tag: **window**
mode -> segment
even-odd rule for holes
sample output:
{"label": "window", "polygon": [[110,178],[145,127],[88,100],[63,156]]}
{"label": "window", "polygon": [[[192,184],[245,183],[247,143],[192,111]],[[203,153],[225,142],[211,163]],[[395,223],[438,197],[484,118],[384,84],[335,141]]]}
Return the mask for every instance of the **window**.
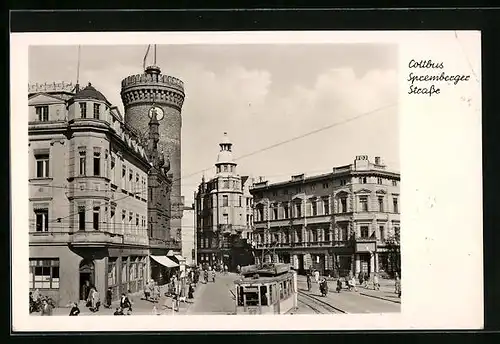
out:
{"label": "window", "polygon": [[85,226],[86,216],[86,211],[85,206],[81,205],[82,206],[78,206],[78,214],[79,230],[85,230],[86,224]]}
{"label": "window", "polygon": [[35,109],[38,121],[45,122],[49,120],[49,107],[47,106],[36,106]]}
{"label": "window", "polygon": [[288,204],[283,204],[284,214],[284,218],[287,219],[289,218],[289,209]]}
{"label": "window", "polygon": [[135,224],[137,230],[139,227],[139,214],[136,214],[135,219],[136,219]]}
{"label": "window", "polygon": [[398,200],[397,198],[393,198],[393,203],[394,213],[399,213],[398,204]]}
{"label": "window", "polygon": [[295,215],[297,216],[294,216],[298,218],[302,217],[301,210],[301,203],[296,203],[295,206]]}
{"label": "window", "polygon": [[263,221],[264,219],[264,210],[262,206],[259,206],[258,209],[258,221]]}
{"label": "window", "polygon": [[140,178],[138,172],[136,175],[136,182],[135,187],[136,197],[139,197],[139,194],[137,194],[142,192],[142,191],[139,185],[140,181]]}
{"label": "window", "polygon": [[40,154],[35,156],[36,162],[36,177],[39,178],[48,178],[49,176],[49,154]]}
{"label": "window", "polygon": [[126,168],[124,165],[122,168],[121,188],[124,189],[126,188]]}
{"label": "window", "polygon": [[223,166],[223,171],[226,172],[228,171],[228,166],[226,165]]}
{"label": "window", "polygon": [[86,173],[86,151],[80,151],[79,154],[79,175],[84,176]]}
{"label": "window", "polygon": [[94,176],[100,176],[100,152],[98,151],[94,151],[93,167],[94,169]]}
{"label": "window", "polygon": [[323,183],[323,188],[326,189],[329,187],[329,183]]}
{"label": "window", "polygon": [[296,188],[296,193],[298,193],[302,192],[302,190],[300,186]]}
{"label": "window", "polygon": [[243,197],[239,196],[239,207],[242,207],[242,198]]}
{"label": "window", "polygon": [[223,204],[221,205],[225,206],[228,206],[228,197],[227,195],[223,195]]}
{"label": "window", "polygon": [[86,118],[86,109],[87,111],[86,107],[86,103],[79,103],[80,107],[80,112],[81,118]]}
{"label": "window", "polygon": [[384,212],[384,198],[380,196],[381,197],[378,197],[379,210],[380,212]]}
{"label": "window", "polygon": [[324,215],[326,215],[330,214],[330,203],[328,198],[324,198],[323,200],[324,210]]}
{"label": "window", "polygon": [[29,289],[59,289],[59,259],[30,259],[29,264]]}
{"label": "window", "polygon": [[274,206],[273,211],[273,219],[276,220],[278,219],[278,210],[277,206]]}
{"label": "window", "polygon": [[382,178],[378,177],[380,178],[377,178],[377,183],[381,185],[383,184],[383,182]]}
{"label": "window", "polygon": [[314,191],[316,187],[315,184],[311,184],[310,187],[312,191]]}
{"label": "window", "polygon": [[229,223],[228,214],[223,214],[223,222],[224,224],[228,224]]}
{"label": "window", "polygon": [[367,182],[367,178],[365,177],[359,177],[359,183],[364,184],[368,183]]}
{"label": "window", "polygon": [[133,191],[133,174],[132,170],[129,170],[128,188],[129,191]]}
{"label": "window", "polygon": [[398,184],[396,180],[393,180],[392,183],[393,186],[397,186]]}
{"label": "window", "polygon": [[361,226],[360,230],[361,238],[368,238],[369,236],[369,227],[367,226]]}
{"label": "window", "polygon": [[316,200],[312,200],[311,202],[312,210],[312,216],[316,216],[317,214],[317,204]]}
{"label": "window", "polygon": [[35,210],[36,224],[36,232],[47,232],[48,230],[48,209],[37,209]]}
{"label": "window", "polygon": [[246,217],[246,225],[249,226],[250,226],[250,215],[247,214]]}
{"label": "window", "polygon": [[384,226],[379,226],[380,241],[385,241],[385,239]]}
{"label": "window", "polygon": [[348,198],[344,197],[342,198],[341,199],[341,213],[343,213],[347,212],[347,199]]}
{"label": "window", "polygon": [[100,104],[94,104],[94,109],[93,107],[94,112],[93,110],[94,119],[99,119],[100,111]]}
{"label": "window", "polygon": [[368,200],[366,196],[361,196],[360,199],[361,211],[368,211]]}
{"label": "window", "polygon": [[221,171],[221,167],[219,166],[217,166],[217,173],[220,173]]}
{"label": "window", "polygon": [[126,214],[126,210],[122,210],[121,225],[122,223],[122,232],[125,232],[125,228]]}
{"label": "window", "polygon": [[230,188],[229,187],[229,180],[224,180],[223,184],[223,188],[226,189]]}
{"label": "window", "polygon": [[273,197],[276,197],[277,196],[277,192],[275,191],[272,192]]}
{"label": "window", "polygon": [[99,214],[100,208],[99,206],[95,206],[93,209],[93,229],[95,230],[99,230]]}

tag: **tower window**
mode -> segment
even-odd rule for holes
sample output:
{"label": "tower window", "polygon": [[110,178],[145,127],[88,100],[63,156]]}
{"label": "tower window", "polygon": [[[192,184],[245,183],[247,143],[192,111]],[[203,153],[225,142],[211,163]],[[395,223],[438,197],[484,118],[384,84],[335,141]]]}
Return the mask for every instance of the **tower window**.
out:
{"label": "tower window", "polygon": [[100,176],[100,152],[96,151],[94,153],[94,167],[93,165],[94,171],[94,176]]}
{"label": "tower window", "polygon": [[81,118],[86,118],[86,114],[87,110],[86,107],[86,103],[79,103],[80,108],[80,112]]}
{"label": "tower window", "polygon": [[79,229],[80,230],[85,230],[85,226],[86,216],[85,217],[86,211],[85,206],[80,206],[79,205],[78,210]]}
{"label": "tower window", "polygon": [[99,212],[100,208],[101,207],[97,206],[93,208],[93,229],[95,230],[99,230]]}
{"label": "tower window", "polygon": [[37,209],[36,211],[35,209],[36,225],[36,231],[39,232],[47,232],[48,230],[48,209]]}
{"label": "tower window", "polygon": [[79,162],[79,175],[85,175],[86,173],[86,151],[80,151],[79,154],[80,155]]}
{"label": "tower window", "polygon": [[99,119],[100,115],[100,104],[94,104],[94,119]]}
{"label": "tower window", "polygon": [[223,195],[223,206],[228,206],[228,197],[227,195]]}

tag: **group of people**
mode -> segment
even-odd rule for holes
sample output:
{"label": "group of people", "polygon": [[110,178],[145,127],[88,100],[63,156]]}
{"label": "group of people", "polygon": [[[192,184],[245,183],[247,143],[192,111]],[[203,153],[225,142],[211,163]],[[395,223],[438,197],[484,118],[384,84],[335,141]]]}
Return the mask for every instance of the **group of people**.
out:
{"label": "group of people", "polygon": [[[311,270],[307,275],[307,287],[310,292],[312,288],[312,278],[318,284],[321,292],[324,296],[328,291],[328,285],[325,277],[320,277],[320,272],[317,270]],[[370,282],[371,281],[372,288],[375,290],[380,290],[380,285],[378,273],[373,273],[370,277],[370,274],[366,272],[360,272],[358,275],[359,285],[365,288],[369,288]],[[357,282],[355,276],[350,272],[348,277],[342,278],[338,278],[336,284],[336,290],[338,294],[344,287],[345,282],[345,288],[349,291],[353,290],[356,292],[358,291],[357,286]],[[397,272],[395,275],[395,293],[401,298],[401,281]]]}
{"label": "group of people", "polygon": [[46,297],[41,295],[38,289],[35,289],[33,292],[29,291],[29,312],[30,314],[34,312],[40,312],[42,316],[48,316],[52,315],[52,312],[55,307],[55,305],[53,301],[50,297]]}

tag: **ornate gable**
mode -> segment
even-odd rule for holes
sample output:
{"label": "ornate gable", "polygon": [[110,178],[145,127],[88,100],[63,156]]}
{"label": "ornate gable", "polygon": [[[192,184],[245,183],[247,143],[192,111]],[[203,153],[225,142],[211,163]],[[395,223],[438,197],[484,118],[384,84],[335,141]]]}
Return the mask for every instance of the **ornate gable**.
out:
{"label": "ornate gable", "polygon": [[359,190],[358,190],[354,193],[359,194],[370,194],[372,191],[368,189],[364,188]]}
{"label": "ornate gable", "polygon": [[39,105],[60,104],[65,104],[65,100],[56,96],[48,94],[43,93],[39,93],[29,97],[28,102],[29,106]]}

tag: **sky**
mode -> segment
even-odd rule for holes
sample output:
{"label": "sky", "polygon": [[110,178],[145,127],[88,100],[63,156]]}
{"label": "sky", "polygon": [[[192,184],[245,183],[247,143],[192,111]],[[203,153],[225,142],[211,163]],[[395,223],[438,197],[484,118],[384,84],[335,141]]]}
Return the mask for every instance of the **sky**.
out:
{"label": "sky", "polygon": [[[219,143],[226,131],[233,143],[233,151],[239,175],[262,176],[271,182],[286,180],[292,175],[304,173],[310,175],[328,172],[334,167],[352,163],[356,155],[380,156],[390,169],[399,172],[398,74],[398,45],[372,44],[350,44],[182,45],[157,45],[157,62],[163,73],[179,78],[184,82],[186,98],[183,106],[181,188],[187,204],[191,204],[194,193],[203,173],[207,179],[214,175]],[[116,45],[112,46],[82,46],[80,56],[80,84],[85,85],[90,82],[124,113],[120,95],[121,80],[130,75],[141,73],[147,46]],[[29,50],[29,82],[76,82],[78,59],[78,46],[31,46]],[[154,62],[150,53],[147,60],[148,65]]]}

